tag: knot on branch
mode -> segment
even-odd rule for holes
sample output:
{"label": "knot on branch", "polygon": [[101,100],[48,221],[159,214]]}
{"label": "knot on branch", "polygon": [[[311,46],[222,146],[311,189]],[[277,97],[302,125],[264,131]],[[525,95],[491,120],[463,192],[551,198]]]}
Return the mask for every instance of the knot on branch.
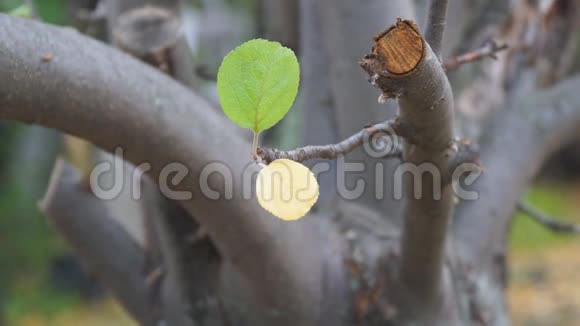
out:
{"label": "knot on branch", "polygon": [[473,167],[474,168],[479,171],[483,171],[483,166],[480,160],[479,147],[477,143],[474,143],[468,140],[461,140],[453,144],[451,149],[454,153],[453,157],[449,163],[448,175],[451,176],[460,168],[465,164],[472,164],[466,171],[472,171]]}
{"label": "knot on branch", "polygon": [[171,55],[170,50],[175,47],[182,36],[181,23],[178,17],[170,11],[165,9],[151,6],[144,7],[131,10],[121,15],[116,22],[113,35],[114,42],[118,47],[148,63],[167,72],[170,67],[164,67],[164,63],[170,61],[166,58]]}

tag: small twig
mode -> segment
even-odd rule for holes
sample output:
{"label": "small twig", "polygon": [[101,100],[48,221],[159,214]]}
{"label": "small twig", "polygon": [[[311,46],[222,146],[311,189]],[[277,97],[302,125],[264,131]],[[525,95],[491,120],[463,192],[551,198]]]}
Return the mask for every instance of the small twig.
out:
{"label": "small twig", "polygon": [[517,208],[523,213],[527,215],[540,224],[548,229],[553,232],[561,233],[580,234],[580,225],[559,221],[554,218],[540,212],[525,202],[521,200],[518,204]]}
{"label": "small twig", "polygon": [[447,59],[444,64],[444,68],[447,72],[455,70],[461,66],[467,63],[475,62],[483,59],[489,57],[495,60],[497,59],[496,53],[509,49],[507,44],[499,45],[494,41],[492,40],[485,43],[481,48],[468,53]]}
{"label": "small twig", "polygon": [[[276,149],[272,149],[261,147],[258,148],[258,156],[262,158],[263,162],[268,164],[277,159],[289,159],[297,162],[301,162],[312,159],[335,159],[340,156],[348,153],[363,145],[365,141],[369,140],[373,137],[381,134],[385,134],[393,139],[393,144],[395,145],[397,137],[402,137],[402,128],[397,119],[393,119],[365,128],[357,133],[342,141],[336,144],[313,146],[308,146],[288,151],[280,151]],[[400,147],[394,145],[392,149],[387,156],[398,156],[402,153]]]}

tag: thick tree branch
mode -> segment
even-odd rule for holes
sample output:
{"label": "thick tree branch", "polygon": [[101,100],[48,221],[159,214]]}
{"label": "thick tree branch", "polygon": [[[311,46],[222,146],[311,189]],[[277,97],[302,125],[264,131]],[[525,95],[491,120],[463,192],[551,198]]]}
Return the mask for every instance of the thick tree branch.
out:
{"label": "thick tree branch", "polygon": [[219,283],[220,258],[211,240],[182,207],[162,196],[154,184],[148,180],[145,184],[143,201],[146,207],[145,216],[155,239],[156,249],[161,252],[161,257],[155,257],[163,270],[160,298],[163,305],[162,309],[166,320],[169,325],[187,326],[192,325],[223,325],[223,311],[221,311],[220,300],[217,295]]}
{"label": "thick tree branch", "polygon": [[[147,246],[149,262],[162,272],[154,283],[159,307],[166,323],[178,326],[203,325],[210,323],[209,319],[214,318],[214,324],[221,313],[212,302],[218,302],[215,298],[217,292],[218,256],[211,240],[207,237],[198,243],[189,242],[190,237],[201,229],[199,225],[179,203],[166,198],[153,183],[147,182],[145,186],[145,197],[142,201],[148,236]],[[170,75],[187,86],[193,86],[194,75],[191,55],[185,43],[181,23],[173,4],[167,3],[168,9],[150,6],[131,9],[121,14],[113,30],[114,44],[123,50],[156,68]]]}
{"label": "thick tree branch", "polygon": [[46,195],[40,204],[40,208],[46,215],[51,224],[67,241],[78,256],[82,259],[119,301],[124,308],[142,325],[157,326],[157,320],[153,314],[149,303],[148,288],[144,274],[144,254],[142,250],[137,244],[113,218],[105,202],[95,197],[85,186],[79,173],[72,167],[62,160],[57,160]]}
{"label": "thick tree branch", "polygon": [[[445,178],[453,155],[450,150],[454,143],[453,126],[453,97],[451,88],[439,59],[424,40],[413,22],[399,20],[396,25],[376,37],[376,42],[373,53],[362,59],[361,66],[368,72],[372,84],[379,88],[385,96],[398,98],[400,109],[400,121],[408,130],[409,136],[405,138],[403,160],[415,171],[427,163],[439,172]],[[432,318],[439,308],[437,305],[440,301],[443,257],[448,222],[452,214],[453,202],[453,193],[449,183],[437,184],[436,175],[405,173],[403,181],[406,198],[404,214],[405,221],[402,238],[402,260],[399,274],[402,282],[409,292],[412,301],[422,302],[418,305],[409,305],[417,311],[407,312],[420,320]],[[425,310],[421,311],[415,309],[421,305]]]}
{"label": "thick tree branch", "polygon": [[446,19],[448,3],[448,0],[431,0],[429,11],[428,18],[426,25],[425,35],[425,39],[430,46],[434,53],[437,57],[441,57],[442,46],[446,23]]}
{"label": "thick tree branch", "polygon": [[457,56],[449,58],[444,62],[444,68],[447,72],[455,70],[465,64],[474,62],[482,60],[488,57],[493,59],[497,59],[496,53],[509,49],[507,44],[499,45],[494,41],[489,41],[484,44],[484,46],[474,51]]}
{"label": "thick tree branch", "polygon": [[300,42],[299,27],[299,4],[300,0],[278,0],[274,1],[270,0],[260,0],[260,13],[262,33],[266,39],[277,41],[290,48],[297,50]]}
{"label": "thick tree branch", "polygon": [[[201,227],[180,204],[167,198],[151,183],[147,181],[144,192],[146,198],[142,200],[146,230],[149,237],[148,247],[149,257],[153,264],[158,264],[163,273],[156,284],[159,290],[158,299],[166,322],[171,325],[182,326],[213,324],[223,324],[219,320],[221,312],[219,308],[217,296],[219,261],[219,255],[216,251],[211,239],[207,236],[200,241],[189,241],[194,234],[201,232]],[[163,8],[150,6],[134,8],[121,13],[113,30],[114,44],[123,50],[156,68],[170,75],[187,86],[193,86],[194,75],[192,61],[193,57],[188,49],[183,33],[183,29],[176,6],[179,1],[166,1]]]}
{"label": "thick tree branch", "polygon": [[485,174],[469,189],[477,192],[479,198],[474,201],[461,201],[456,210],[456,218],[453,226],[456,239],[462,245],[456,246],[464,258],[471,263],[473,268],[477,269],[484,265],[491,265],[495,256],[505,254],[506,248],[498,249],[498,244],[502,243],[515,209],[520,197],[548,157],[564,145],[577,138],[580,122],[580,76],[560,84],[551,89],[534,93],[521,99],[511,108],[498,111],[483,134],[490,135],[481,141],[481,160],[485,167]]}
{"label": "thick tree branch", "polygon": [[396,119],[394,119],[365,128],[359,132],[344,140],[336,144],[316,146],[308,146],[288,151],[281,151],[274,149],[260,147],[258,150],[258,155],[262,160],[268,164],[277,159],[289,159],[298,162],[314,159],[335,159],[350,152],[363,145],[365,141],[369,141],[376,136],[384,136],[390,138],[390,143],[394,147],[388,155],[391,156],[401,155],[400,148],[396,148],[397,138],[401,136],[403,132],[401,127]]}
{"label": "thick tree branch", "polygon": [[[243,194],[243,176],[250,159],[250,145],[238,136],[233,124],[217,113],[201,98],[163,74],[117,51],[70,30],[0,15],[0,118],[44,125],[84,138],[111,152],[118,147],[124,148],[124,158],[138,165],[146,161],[152,165],[148,173],[155,180],[171,187],[175,191],[185,191],[186,200],[180,202],[210,234],[221,254],[233,264],[252,284],[263,301],[265,308],[284,309],[288,314],[277,315],[279,323],[300,321],[285,319],[292,315],[315,319],[319,294],[317,287],[321,261],[318,250],[309,250],[306,256],[296,246],[321,247],[313,243],[312,231],[302,222],[289,224],[276,220],[259,207],[255,201],[236,196],[229,200],[224,199],[226,185],[219,173],[208,175],[207,185],[222,195],[217,201],[204,194],[199,177],[208,164],[218,162],[225,164],[233,179],[233,194]],[[161,173],[170,163],[178,163],[189,172],[182,180]],[[51,61],[43,61],[42,56],[49,53],[54,57]]]}
{"label": "thick tree branch", "polygon": [[552,217],[540,212],[524,201],[520,201],[517,206],[520,211],[528,216],[541,225],[554,232],[559,233],[576,234],[580,234],[580,225],[573,224],[560,221]]}

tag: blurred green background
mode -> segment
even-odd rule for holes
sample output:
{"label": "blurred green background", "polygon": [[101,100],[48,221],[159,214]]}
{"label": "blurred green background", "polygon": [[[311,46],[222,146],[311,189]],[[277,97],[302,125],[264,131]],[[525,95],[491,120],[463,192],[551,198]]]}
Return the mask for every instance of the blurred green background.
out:
{"label": "blurred green background", "polygon": [[[52,232],[38,211],[37,204],[45,189],[55,155],[60,151],[60,140],[56,133],[40,128],[0,122],[0,246],[0,325],[134,325],[83,269],[56,234]],[[515,325],[547,325],[575,325],[580,322],[580,295],[574,292],[580,285],[580,272],[580,237],[553,234],[526,217],[518,215],[514,221],[510,242],[512,247],[511,284],[509,295]],[[559,169],[563,170],[558,176],[548,175],[541,178],[526,196],[534,206],[549,214],[580,223],[580,181],[575,175],[576,161],[566,165],[558,165],[558,160],[569,160],[560,154],[555,160]],[[63,0],[36,0],[35,4],[40,18],[45,22],[67,25],[66,13]],[[12,0],[0,0],[0,11],[17,15],[27,15],[27,9],[22,1]]]}

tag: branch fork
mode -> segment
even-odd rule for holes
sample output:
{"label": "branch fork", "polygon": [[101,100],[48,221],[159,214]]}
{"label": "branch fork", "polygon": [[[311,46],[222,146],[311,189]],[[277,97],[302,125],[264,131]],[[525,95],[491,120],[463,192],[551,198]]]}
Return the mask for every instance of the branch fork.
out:
{"label": "branch fork", "polygon": [[[317,146],[308,146],[288,151],[280,151],[276,149],[272,149],[261,147],[258,148],[257,153],[258,157],[264,162],[268,164],[277,159],[289,159],[300,163],[312,159],[335,159],[351,152],[361,146],[373,137],[383,134],[393,137],[399,138],[404,137],[407,133],[400,123],[399,119],[393,119],[381,123],[366,127],[357,133],[346,139],[338,143],[334,144]],[[393,157],[400,156],[401,153],[399,148],[393,148],[387,157]]]}

